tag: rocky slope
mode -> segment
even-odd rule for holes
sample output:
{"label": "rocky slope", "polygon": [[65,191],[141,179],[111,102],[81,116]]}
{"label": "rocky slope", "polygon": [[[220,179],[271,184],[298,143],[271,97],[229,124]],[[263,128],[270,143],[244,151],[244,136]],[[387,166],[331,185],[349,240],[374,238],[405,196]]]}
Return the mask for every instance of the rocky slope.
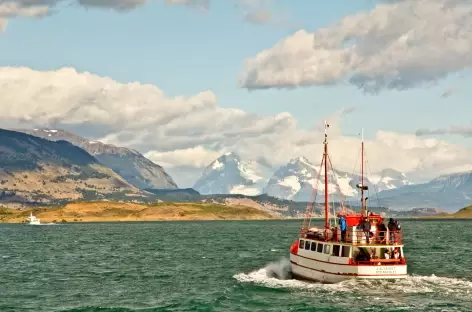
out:
{"label": "rocky slope", "polygon": [[84,150],[66,141],[51,141],[19,132],[4,130],[0,129],[0,189],[2,193],[0,200],[0,205],[16,203],[21,204],[35,202],[49,203],[59,200],[65,200],[82,199],[91,193],[98,194],[125,193],[139,195],[139,191],[110,169],[103,166],[91,155]]}
{"label": "rocky slope", "polygon": [[32,135],[54,141],[61,140],[67,141],[82,148],[95,157],[102,165],[111,169],[120,175],[128,182],[134,186],[141,189],[151,188],[156,189],[173,189],[178,188],[176,184],[163,168],[149,160],[137,151],[122,147],[106,144],[96,141],[91,141],[64,130],[56,129],[33,129],[31,130],[23,129],[18,130],[19,131]]}

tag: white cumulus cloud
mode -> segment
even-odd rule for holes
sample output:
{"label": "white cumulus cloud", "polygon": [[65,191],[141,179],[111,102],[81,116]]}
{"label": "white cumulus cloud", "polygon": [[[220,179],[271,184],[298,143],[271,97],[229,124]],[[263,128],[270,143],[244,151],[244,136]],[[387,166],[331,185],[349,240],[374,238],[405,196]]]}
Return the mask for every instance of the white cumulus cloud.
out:
{"label": "white cumulus cloud", "polygon": [[[120,83],[112,79],[85,72],[78,72],[72,68],[64,68],[52,71],[38,71],[22,67],[2,67],[0,71],[0,121],[3,127],[54,127],[67,129],[88,138],[135,149],[187,180],[187,184],[196,179],[206,165],[223,153],[233,151],[246,159],[264,158],[273,166],[282,165],[292,158],[304,155],[315,163],[319,163],[323,147],[323,132],[318,129],[312,130],[300,130],[296,121],[288,112],[267,116],[250,114],[239,109],[220,107],[215,93],[204,91],[192,96],[169,97],[156,86],[137,82]],[[373,172],[388,167],[404,172],[427,178],[470,164],[471,151],[462,146],[435,139],[378,130],[375,139],[366,141],[369,168]],[[329,118],[330,124],[330,145],[331,159],[335,168],[351,172],[356,162],[359,164],[360,137],[343,136],[340,127],[342,116],[354,109],[350,108],[332,114]],[[322,122],[325,116],[315,116]]]}
{"label": "white cumulus cloud", "polygon": [[246,61],[240,79],[240,86],[250,89],[275,88],[292,88],[313,85],[335,84],[347,81],[368,92],[377,92],[383,89],[405,89],[432,82],[444,77],[451,73],[472,67],[472,3],[467,0],[404,0],[378,4],[373,10],[345,17],[334,25],[319,29],[313,33],[301,29],[291,36],[282,40],[272,47],[259,53]]}

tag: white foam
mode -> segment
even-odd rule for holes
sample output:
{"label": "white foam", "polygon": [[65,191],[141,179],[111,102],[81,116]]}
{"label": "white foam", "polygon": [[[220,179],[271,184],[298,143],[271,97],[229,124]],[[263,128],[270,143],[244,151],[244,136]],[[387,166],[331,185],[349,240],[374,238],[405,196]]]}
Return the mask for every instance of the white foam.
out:
{"label": "white foam", "polygon": [[247,273],[239,273],[232,277],[241,282],[253,283],[272,288],[294,288],[304,290],[316,291],[318,290],[334,292],[340,292],[361,293],[365,295],[383,297],[386,293],[391,294],[399,294],[404,293],[408,294],[421,293],[440,293],[441,295],[454,294],[460,296],[467,295],[472,293],[472,281],[454,278],[432,276],[419,276],[413,275],[401,280],[349,280],[335,284],[330,284],[312,283],[291,279],[290,267],[290,263],[288,259],[284,258],[278,262],[271,263],[263,268]]}

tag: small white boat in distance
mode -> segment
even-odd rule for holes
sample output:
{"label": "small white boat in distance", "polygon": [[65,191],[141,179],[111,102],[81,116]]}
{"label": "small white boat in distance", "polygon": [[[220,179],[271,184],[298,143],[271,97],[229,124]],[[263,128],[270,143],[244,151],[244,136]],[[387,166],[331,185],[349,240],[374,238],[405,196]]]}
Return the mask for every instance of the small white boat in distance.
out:
{"label": "small white boat in distance", "polygon": [[27,223],[31,225],[40,225],[41,223],[40,224],[40,219],[35,217],[32,213],[33,212],[30,212],[30,216],[26,219]]}

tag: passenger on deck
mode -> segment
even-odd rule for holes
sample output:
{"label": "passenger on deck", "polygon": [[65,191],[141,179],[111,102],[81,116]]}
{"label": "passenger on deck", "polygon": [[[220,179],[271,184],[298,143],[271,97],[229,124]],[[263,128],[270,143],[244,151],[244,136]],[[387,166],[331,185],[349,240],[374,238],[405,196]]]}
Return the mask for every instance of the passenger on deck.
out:
{"label": "passenger on deck", "polygon": [[398,259],[400,258],[400,254],[397,248],[395,248],[393,253],[393,257],[394,259]]}
{"label": "passenger on deck", "polygon": [[383,222],[381,222],[380,224],[379,222],[378,228],[380,243],[385,243],[386,239],[386,234],[387,228]]}
{"label": "passenger on deck", "polygon": [[390,259],[390,253],[388,249],[385,249],[384,256],[385,259]]}
{"label": "passenger on deck", "polygon": [[371,242],[370,241],[370,233],[371,227],[370,223],[367,218],[368,217],[364,217],[364,219],[361,225],[362,231],[364,232],[366,239],[367,243]]}
{"label": "passenger on deck", "polygon": [[346,220],[344,216],[345,215],[341,215],[339,219],[339,226],[341,233],[341,242],[346,242],[346,237],[347,227]]}
{"label": "passenger on deck", "polygon": [[390,234],[390,243],[395,243],[395,231],[396,233],[399,229],[399,226],[398,221],[397,221],[390,217],[388,225],[388,229]]}

